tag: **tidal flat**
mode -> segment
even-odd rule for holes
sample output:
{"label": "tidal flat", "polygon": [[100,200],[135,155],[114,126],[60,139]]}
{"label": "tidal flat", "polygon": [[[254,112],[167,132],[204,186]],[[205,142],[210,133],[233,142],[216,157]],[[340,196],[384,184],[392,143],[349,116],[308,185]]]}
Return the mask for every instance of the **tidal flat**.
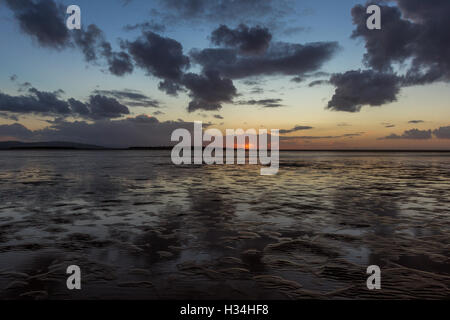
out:
{"label": "tidal flat", "polygon": [[[64,151],[63,150],[0,151],[0,299],[310,299],[450,299],[450,153],[338,152],[280,152],[280,171],[275,176],[261,176],[258,165],[192,165],[176,166],[171,163],[170,151]],[[70,265],[80,265],[82,290],[68,290],[66,286],[66,268]],[[366,269],[370,264],[381,267],[381,290],[368,290]]]}

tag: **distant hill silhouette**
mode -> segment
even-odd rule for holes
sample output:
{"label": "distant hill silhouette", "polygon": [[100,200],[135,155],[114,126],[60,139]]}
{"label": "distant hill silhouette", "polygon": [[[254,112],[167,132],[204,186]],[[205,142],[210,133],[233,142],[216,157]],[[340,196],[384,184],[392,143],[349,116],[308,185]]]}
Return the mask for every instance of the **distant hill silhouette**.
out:
{"label": "distant hill silhouette", "polygon": [[101,150],[106,148],[94,145],[84,144],[69,142],[60,141],[40,142],[32,142],[32,143],[16,141],[7,141],[3,142],[0,142],[0,150],[9,150],[32,149],[59,149],[92,150]]}
{"label": "distant hill silhouette", "polygon": [[[112,148],[94,145],[77,143],[64,141],[36,142],[6,141],[0,143],[0,151],[3,150],[171,150],[174,146],[153,146],[143,147],[133,146],[121,148]],[[416,150],[374,149],[320,149],[280,149],[280,152],[287,152],[291,151],[304,152],[441,152],[450,153],[450,150]],[[192,147],[190,148],[193,150],[196,148]],[[234,150],[238,150],[235,147]],[[226,148],[223,149],[225,152]]]}

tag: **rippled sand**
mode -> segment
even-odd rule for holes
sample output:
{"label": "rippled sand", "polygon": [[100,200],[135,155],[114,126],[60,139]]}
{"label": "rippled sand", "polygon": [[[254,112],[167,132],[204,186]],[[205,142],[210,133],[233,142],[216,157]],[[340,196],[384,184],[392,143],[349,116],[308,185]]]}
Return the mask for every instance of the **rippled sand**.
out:
{"label": "rippled sand", "polygon": [[[0,299],[95,299],[99,298],[144,299],[300,299],[304,298],[335,299],[365,298],[450,299],[450,153],[334,153],[282,152],[279,175],[261,177],[257,166],[228,165],[224,166],[173,166],[166,151],[1,151],[0,159]],[[82,272],[82,291],[67,291],[65,269],[72,264],[80,265]],[[374,263],[382,269],[381,290],[369,291],[366,287],[366,267]]]}

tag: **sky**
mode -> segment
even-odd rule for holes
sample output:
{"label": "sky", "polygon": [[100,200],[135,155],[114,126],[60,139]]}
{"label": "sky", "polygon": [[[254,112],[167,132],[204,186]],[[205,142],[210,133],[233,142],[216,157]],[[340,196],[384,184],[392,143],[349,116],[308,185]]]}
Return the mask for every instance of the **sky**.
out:
{"label": "sky", "polygon": [[[410,0],[376,1],[381,9],[381,30],[369,30],[366,25],[368,2],[354,0],[155,0],[151,1],[129,0],[93,1],[7,0],[0,2],[0,71],[0,141],[68,141],[116,147],[169,145],[171,132],[178,128],[193,129],[193,121],[203,121],[205,128],[232,129],[280,129],[281,148],[296,149],[450,149],[450,2],[446,0]],[[68,30],[66,8],[73,3],[81,8],[81,30]]]}

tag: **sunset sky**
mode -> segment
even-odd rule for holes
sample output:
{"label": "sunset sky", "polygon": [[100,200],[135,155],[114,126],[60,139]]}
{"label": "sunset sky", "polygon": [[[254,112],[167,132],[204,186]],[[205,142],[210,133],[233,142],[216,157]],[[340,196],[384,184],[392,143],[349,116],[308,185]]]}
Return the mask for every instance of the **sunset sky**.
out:
{"label": "sunset sky", "polygon": [[[210,128],[253,128],[282,129],[281,148],[297,149],[450,149],[450,0],[411,0],[379,1],[382,11],[382,30],[367,30],[366,2],[349,0],[192,0],[122,0],[100,1],[7,0],[0,2],[0,35],[2,46],[0,53],[0,141],[69,141],[111,146],[136,146],[167,145],[172,131],[178,127],[192,128],[192,121],[203,121]],[[66,9],[71,3],[81,7],[82,30],[68,30],[65,25]]]}

